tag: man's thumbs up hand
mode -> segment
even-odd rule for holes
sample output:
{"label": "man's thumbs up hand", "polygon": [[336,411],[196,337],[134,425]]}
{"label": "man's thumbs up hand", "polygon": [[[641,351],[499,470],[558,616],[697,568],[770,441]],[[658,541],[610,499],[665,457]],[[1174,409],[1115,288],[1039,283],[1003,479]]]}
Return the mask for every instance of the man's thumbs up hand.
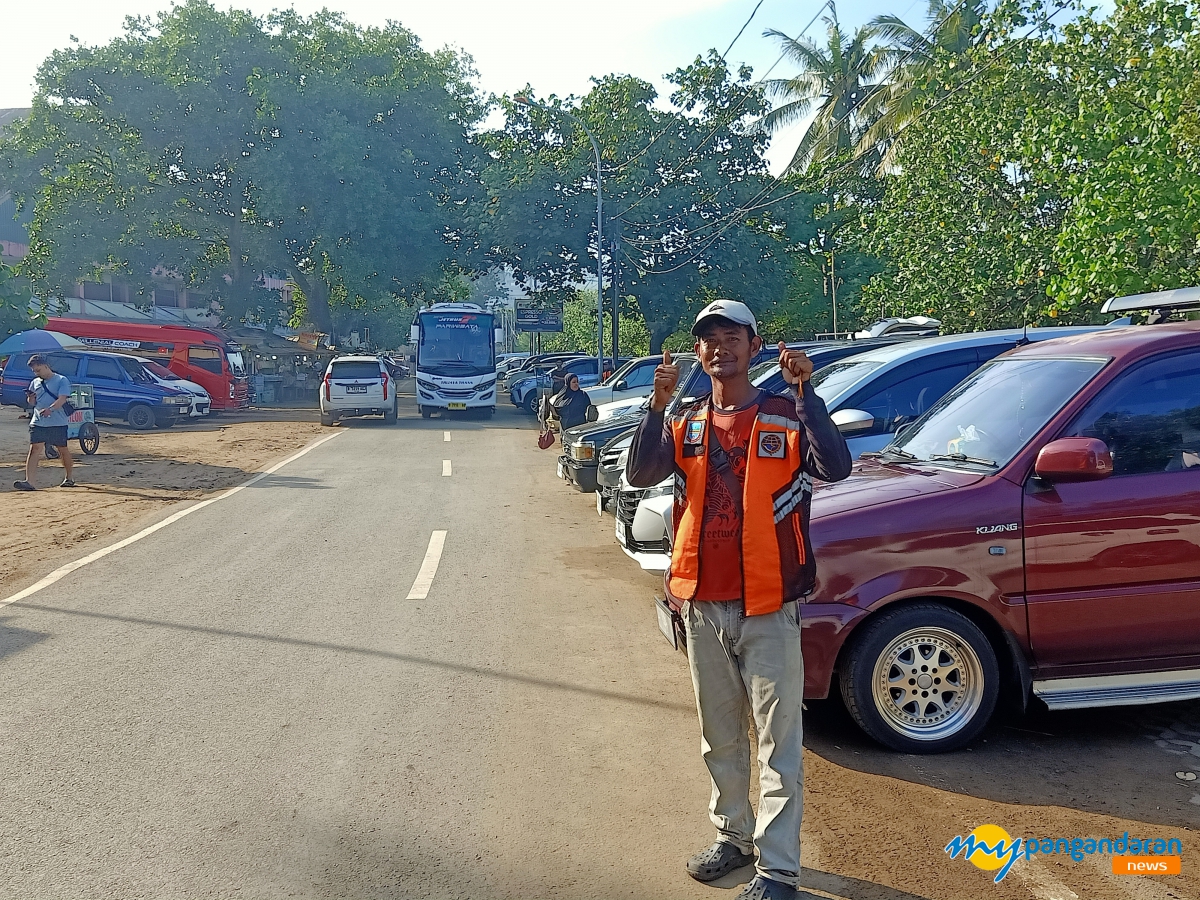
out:
{"label": "man's thumbs up hand", "polygon": [[790,384],[797,385],[809,380],[813,372],[813,363],[802,350],[788,350],[785,343],[781,341],[778,345],[780,353],[779,363],[785,381]]}
{"label": "man's thumbs up hand", "polygon": [[669,350],[664,350],[662,363],[656,367],[654,379],[654,388],[651,403],[651,408],[656,411],[661,412],[665,410],[677,386],[680,372],[679,366],[673,363]]}

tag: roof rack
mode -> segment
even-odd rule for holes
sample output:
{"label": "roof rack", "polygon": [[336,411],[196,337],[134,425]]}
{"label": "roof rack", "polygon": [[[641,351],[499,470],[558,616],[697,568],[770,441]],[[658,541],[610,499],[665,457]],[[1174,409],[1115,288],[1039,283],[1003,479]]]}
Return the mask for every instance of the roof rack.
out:
{"label": "roof rack", "polygon": [[1109,299],[1101,308],[1101,313],[1119,313],[1150,310],[1164,310],[1179,311],[1200,309],[1200,286],[1133,295]]}

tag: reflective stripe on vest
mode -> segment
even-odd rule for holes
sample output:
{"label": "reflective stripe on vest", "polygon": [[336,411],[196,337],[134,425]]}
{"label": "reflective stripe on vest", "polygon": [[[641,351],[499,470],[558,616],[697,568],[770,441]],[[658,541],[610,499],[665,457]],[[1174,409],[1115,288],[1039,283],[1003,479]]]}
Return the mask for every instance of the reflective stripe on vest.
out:
{"label": "reflective stripe on vest", "polygon": [[[791,419],[759,413],[755,418],[747,450],[745,482],[743,488],[741,550],[744,598],[747,615],[770,613],[780,608],[784,597],[779,530],[795,534],[802,563],[806,548],[798,511],[808,488],[809,478],[802,470],[799,424]],[[703,516],[709,464],[709,441],[715,440],[708,403],[704,403],[685,418],[672,422],[676,466],[684,478],[684,498],[672,550],[670,585],[671,594],[681,600],[695,599],[699,586]],[[701,444],[685,442],[689,429],[695,435],[698,425],[688,429],[689,422],[703,422]]]}

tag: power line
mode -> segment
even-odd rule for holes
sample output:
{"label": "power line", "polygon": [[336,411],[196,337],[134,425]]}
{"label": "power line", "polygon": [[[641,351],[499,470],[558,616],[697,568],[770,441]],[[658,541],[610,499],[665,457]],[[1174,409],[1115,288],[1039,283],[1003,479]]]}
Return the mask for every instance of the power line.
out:
{"label": "power line", "polygon": [[755,16],[765,0],[759,0],[755,6],[750,15],[730,43],[726,50],[722,55],[722,59],[728,56],[733,47],[749,25]]}
{"label": "power line", "polygon": [[[728,217],[723,227],[713,235],[686,260],[666,270],[654,270],[643,267],[626,254],[627,258],[644,274],[668,274],[686,266],[698,259],[717,239],[745,214],[769,207],[804,192],[804,189],[795,189],[764,203],[754,204],[782,181],[782,176],[776,176],[771,184],[759,191],[750,203],[735,210]],[[917,114],[897,130],[897,135],[944,104],[955,94],[994,68],[1007,54],[1030,37],[1036,31],[1044,27],[1067,7],[1061,5],[1035,25],[1020,38],[1001,49],[989,63]],[[858,164],[861,155],[825,174],[830,178]],[[712,222],[700,228],[712,227]]]}

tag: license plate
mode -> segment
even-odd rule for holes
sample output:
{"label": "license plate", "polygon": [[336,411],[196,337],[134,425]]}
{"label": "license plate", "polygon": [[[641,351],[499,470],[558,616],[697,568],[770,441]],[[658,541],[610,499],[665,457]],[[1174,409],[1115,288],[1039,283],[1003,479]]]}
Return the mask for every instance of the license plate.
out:
{"label": "license plate", "polygon": [[627,526],[622,522],[618,520],[616,523],[615,529],[616,537],[623,546],[627,543]]}
{"label": "license plate", "polygon": [[655,602],[658,624],[661,632],[674,649],[678,650],[678,636],[675,630],[672,611],[667,603],[663,599],[656,597]]}
{"label": "license plate", "polygon": [[597,514],[602,516],[604,509],[604,500],[603,493],[599,489],[596,493],[596,506]]}
{"label": "license plate", "polygon": [[366,394],[368,389],[366,385],[351,385],[346,388],[347,393],[356,394]]}
{"label": "license plate", "polygon": [[563,479],[565,471],[563,463],[560,460],[557,464],[556,474],[558,478]]}
{"label": "license plate", "polygon": [[465,410],[467,407],[465,402],[451,402],[447,404],[447,408],[451,410]]}

